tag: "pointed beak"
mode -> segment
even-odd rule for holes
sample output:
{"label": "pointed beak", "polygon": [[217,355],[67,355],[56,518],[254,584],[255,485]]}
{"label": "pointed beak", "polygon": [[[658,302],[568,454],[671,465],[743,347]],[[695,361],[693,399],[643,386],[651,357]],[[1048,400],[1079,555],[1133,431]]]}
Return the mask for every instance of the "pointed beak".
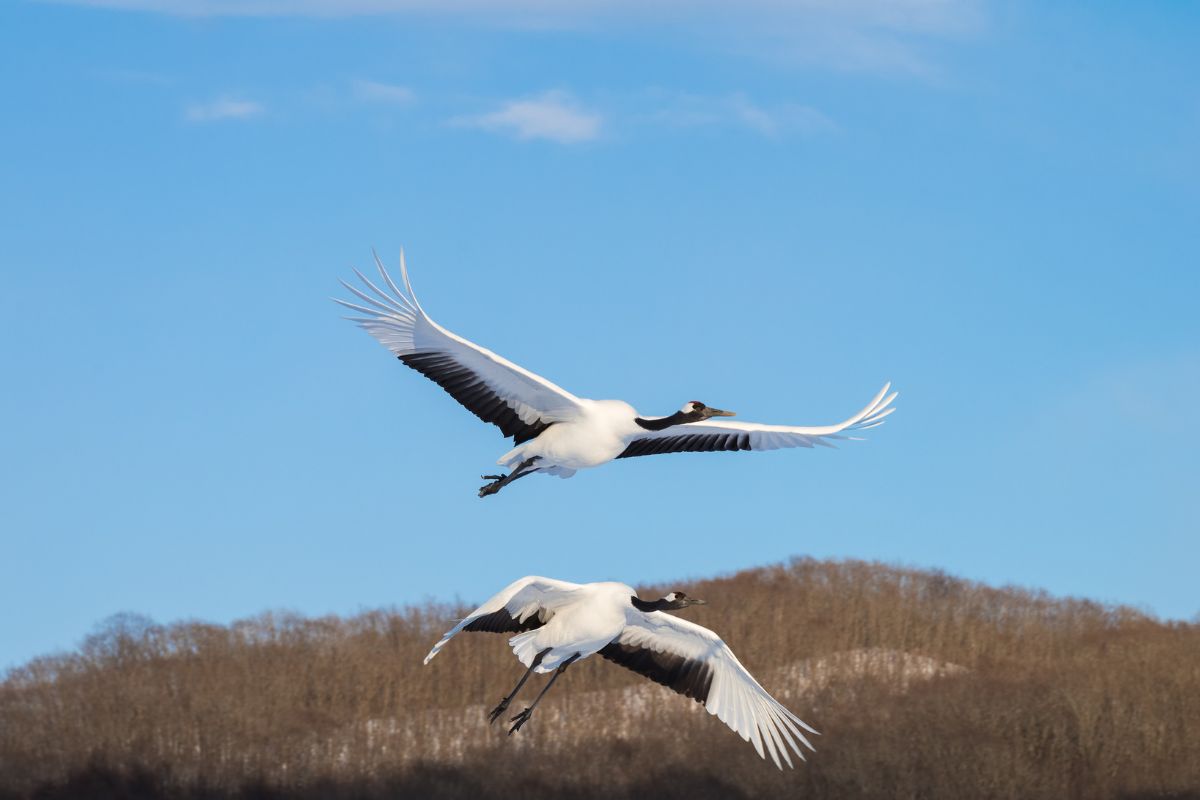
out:
{"label": "pointed beak", "polygon": [[691,599],[690,602],[691,605],[707,605],[707,601],[700,599]]}
{"label": "pointed beak", "polygon": [[707,410],[710,416],[731,417],[736,416],[735,412],[722,410],[713,408],[708,408]]}

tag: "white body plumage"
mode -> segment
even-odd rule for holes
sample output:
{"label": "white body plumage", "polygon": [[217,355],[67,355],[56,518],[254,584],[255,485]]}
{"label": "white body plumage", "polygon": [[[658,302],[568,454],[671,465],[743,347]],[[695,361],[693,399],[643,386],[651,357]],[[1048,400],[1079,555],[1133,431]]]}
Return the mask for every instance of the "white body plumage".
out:
{"label": "white body plumage", "polygon": [[593,655],[617,638],[627,623],[626,608],[631,608],[629,598],[637,593],[628,585],[612,582],[582,584],[563,593],[548,605],[554,612],[543,626],[517,635],[509,640],[515,656],[527,667],[531,667],[537,654],[546,650],[550,651],[533,670],[545,674],[558,668],[565,660],[577,654],[582,658]]}
{"label": "white body plumage", "polygon": [[543,464],[542,471],[568,478],[579,469],[599,466],[615,459],[640,435],[647,432],[634,422],[639,415],[631,405],[621,400],[592,400],[580,398],[579,415],[575,418],[554,424],[533,440],[517,446],[499,458],[497,463],[513,469],[526,459],[536,457]]}

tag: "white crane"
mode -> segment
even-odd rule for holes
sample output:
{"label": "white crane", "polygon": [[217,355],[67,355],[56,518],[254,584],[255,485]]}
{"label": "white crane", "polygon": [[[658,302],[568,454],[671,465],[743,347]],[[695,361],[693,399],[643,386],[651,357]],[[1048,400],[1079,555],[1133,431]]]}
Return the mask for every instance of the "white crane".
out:
{"label": "white crane", "polygon": [[488,716],[491,723],[503,714],[532,673],[554,673],[532,704],[511,719],[510,735],[521,728],[554,682],[574,661],[597,654],[695,700],[752,745],[763,759],[767,753],[781,770],[781,759],[792,767],[788,747],[804,760],[798,742],[815,751],[803,732],[818,733],[768,694],[717,635],[708,629],[663,612],[706,603],[677,590],[655,601],[642,601],[630,586],[614,582],[578,584],[530,575],[509,585],[449,630],[424,658],[425,665],[460,631],[514,632],[508,643],[527,670],[514,688]]}
{"label": "white crane", "polygon": [[833,447],[831,440],[851,438],[844,434],[876,427],[894,410],[889,382],[859,413],[836,425],[805,427],[711,420],[735,415],[692,400],[668,417],[642,417],[630,404],[617,400],[593,400],[577,397],[553,383],[441,327],[426,314],[414,295],[401,251],[402,292],[375,255],[375,260],[386,292],[356,269],[364,290],[341,281],[364,305],[333,298],[361,316],[350,317],[406,364],[442,386],[454,399],[482,420],[495,425],[517,445],[496,461],[510,470],[506,475],[482,475],[489,483],[479,489],[479,497],[490,496],[517,479],[538,472],[569,478],[579,469],[599,466],[615,459],[676,452],[762,450],[819,445]]}

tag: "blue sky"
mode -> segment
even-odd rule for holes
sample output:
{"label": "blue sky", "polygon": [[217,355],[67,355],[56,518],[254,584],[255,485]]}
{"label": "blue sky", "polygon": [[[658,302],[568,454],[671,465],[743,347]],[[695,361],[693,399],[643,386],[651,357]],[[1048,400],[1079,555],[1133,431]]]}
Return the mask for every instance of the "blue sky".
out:
{"label": "blue sky", "polygon": [[[98,620],[119,611],[224,622],[276,607],[319,614],[433,599],[477,601],[521,574],[636,581],[716,574],[799,555],[877,559],[1137,606],[1173,618],[1200,613],[1200,440],[1190,407],[1200,393],[1200,50],[1200,8],[1184,4],[1041,4],[911,0],[693,5],[685,16],[674,3],[410,2],[116,0],[90,3],[9,3],[0,8],[2,335],[2,525],[0,667],[77,644]],[[856,412],[887,379],[900,388],[899,411],[867,441],[832,450],[631,459],[566,481],[535,477],[483,502],[474,492],[507,443],[345,321],[328,298],[375,247],[391,263],[404,245],[422,303],[439,322],[584,396],[625,398],[647,414],[668,413],[694,397],[757,421],[824,425]]]}

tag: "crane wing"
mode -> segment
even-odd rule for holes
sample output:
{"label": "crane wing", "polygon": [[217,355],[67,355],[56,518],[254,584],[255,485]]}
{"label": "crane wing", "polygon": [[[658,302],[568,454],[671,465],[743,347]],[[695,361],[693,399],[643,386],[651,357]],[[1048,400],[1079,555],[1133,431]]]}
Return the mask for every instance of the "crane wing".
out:
{"label": "crane wing", "polygon": [[578,584],[536,576],[527,576],[512,583],[459,622],[436,643],[424,660],[425,665],[460,631],[511,632],[521,632],[541,627],[551,618],[559,604],[570,597],[570,593],[579,588]]}
{"label": "crane wing", "polygon": [[395,284],[376,255],[375,260],[386,289],[382,289],[357,270],[356,274],[364,285],[364,290],[341,281],[363,304],[333,299],[361,316],[347,317],[357,323],[406,364],[437,383],[457,401],[483,421],[498,426],[504,436],[512,436],[517,444],[533,439],[554,422],[576,418],[580,408],[579,399],[559,386],[440,326],[425,313],[413,293],[402,252],[401,267],[404,291]]}
{"label": "crane wing", "polygon": [[794,447],[834,446],[831,441],[857,438],[843,434],[877,427],[896,409],[890,405],[899,392],[888,393],[892,385],[888,382],[865,408],[845,421],[834,425],[809,427],[772,425],[748,422],[721,420],[709,420],[672,426],[661,431],[648,431],[632,441],[617,458],[624,458],[667,453],[729,451],[748,450],[755,451]]}
{"label": "crane wing", "polygon": [[646,612],[630,609],[627,613],[627,624],[618,638],[598,652],[603,657],[641,674],[703,704],[709,713],[716,716],[744,739],[751,742],[761,758],[767,753],[781,770],[780,756],[791,767],[788,745],[803,761],[804,755],[796,741],[815,751],[803,732],[818,733],[773,698],[750,674],[720,637],[706,628],[663,612]]}

